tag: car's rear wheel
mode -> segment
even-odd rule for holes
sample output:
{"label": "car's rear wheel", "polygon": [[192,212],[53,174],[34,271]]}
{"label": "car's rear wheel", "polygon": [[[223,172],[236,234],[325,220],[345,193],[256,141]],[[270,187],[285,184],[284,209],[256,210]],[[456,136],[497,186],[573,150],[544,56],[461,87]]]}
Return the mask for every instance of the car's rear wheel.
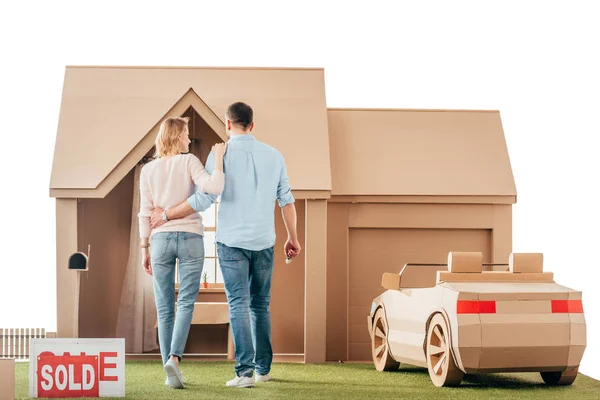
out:
{"label": "car's rear wheel", "polygon": [[573,384],[577,376],[578,368],[574,368],[576,369],[565,371],[541,372],[540,374],[543,380],[547,385],[554,386],[564,386]]}
{"label": "car's rear wheel", "polygon": [[391,356],[388,341],[388,326],[383,309],[379,309],[375,315],[373,324],[372,343],[372,353],[374,365],[378,371],[390,371],[397,370],[401,364],[395,361]]}
{"label": "car's rear wheel", "polygon": [[431,379],[434,385],[439,387],[444,386],[455,386],[459,385],[464,375],[464,373],[456,366],[451,349],[451,345],[449,331],[446,321],[440,313],[434,315],[428,327],[426,352],[428,371]]}

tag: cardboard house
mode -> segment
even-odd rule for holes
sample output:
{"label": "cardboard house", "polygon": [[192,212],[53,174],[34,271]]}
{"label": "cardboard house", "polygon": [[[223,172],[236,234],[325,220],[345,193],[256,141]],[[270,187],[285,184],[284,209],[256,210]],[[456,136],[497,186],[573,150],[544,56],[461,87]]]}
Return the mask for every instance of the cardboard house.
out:
{"label": "cardboard house", "polygon": [[[298,227],[303,253],[287,266],[282,248],[287,235],[277,206],[276,213],[277,246],[271,304],[273,349],[275,354],[297,354],[308,364],[333,360],[371,360],[370,339],[365,324],[372,299],[383,292],[380,280],[383,272],[399,272],[405,263],[443,263],[449,251],[482,252],[484,262],[505,261],[511,252],[512,206],[517,198],[499,111],[339,109],[326,108],[324,69],[139,67],[67,67],[49,192],[56,200],[58,337],[114,337],[131,239],[135,168],[151,152],[160,121],[169,116],[190,116],[191,151],[204,162],[213,143],[225,140],[224,115],[228,104],[242,100],[254,108],[257,138],[277,148],[285,157],[298,213]],[[224,354],[227,346],[226,326],[193,326],[185,352]],[[78,288],[77,274],[66,268],[70,254],[91,248],[90,267]],[[223,291],[200,289],[198,302],[225,302]]]}

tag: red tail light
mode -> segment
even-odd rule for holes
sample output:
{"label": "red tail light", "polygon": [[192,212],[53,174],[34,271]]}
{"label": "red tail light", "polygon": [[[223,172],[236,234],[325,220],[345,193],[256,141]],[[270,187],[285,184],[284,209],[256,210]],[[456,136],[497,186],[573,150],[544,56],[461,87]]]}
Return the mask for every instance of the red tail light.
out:
{"label": "red tail light", "polygon": [[551,300],[552,308],[552,313],[583,313],[583,306],[581,300]]}
{"label": "red tail light", "polygon": [[457,300],[457,314],[491,314],[496,313],[496,301],[487,301],[465,300]]}

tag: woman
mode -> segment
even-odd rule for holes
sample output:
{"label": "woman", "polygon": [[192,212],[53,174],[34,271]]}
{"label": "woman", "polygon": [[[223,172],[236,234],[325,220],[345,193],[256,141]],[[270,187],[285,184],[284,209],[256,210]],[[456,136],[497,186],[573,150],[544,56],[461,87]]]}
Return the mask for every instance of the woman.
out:
{"label": "woman", "polygon": [[[224,186],[223,159],[226,149],[225,143],[215,145],[212,150],[215,157],[215,165],[212,177],[206,170],[198,158],[191,154],[181,154],[188,152],[190,143],[187,118],[168,118],[161,124],[155,143],[156,159],[143,167],[140,176],[140,192],[141,204],[139,216],[141,243],[143,254],[143,267],[148,274],[153,276],[155,299],[158,317],[158,333],[162,360],[170,388],[184,388],[179,365],[189,332],[194,304],[197,297],[204,260],[203,227],[200,215],[196,213],[185,218],[169,221],[151,232],[150,217],[153,208],[158,207],[165,209],[178,205],[194,193],[196,186],[199,190],[215,195],[221,195]],[[179,274],[180,278],[179,293],[177,300],[177,314],[175,319],[175,259],[179,259]],[[150,251],[150,235],[153,239]]]}

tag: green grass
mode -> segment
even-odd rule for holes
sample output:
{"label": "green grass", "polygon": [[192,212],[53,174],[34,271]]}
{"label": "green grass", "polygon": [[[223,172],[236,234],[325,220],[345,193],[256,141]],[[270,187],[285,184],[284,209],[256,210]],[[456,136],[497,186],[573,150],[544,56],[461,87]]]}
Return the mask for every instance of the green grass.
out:
{"label": "green grass", "polygon": [[[273,381],[266,383],[258,383],[255,388],[248,389],[226,388],[225,381],[233,378],[233,364],[226,362],[182,362],[187,389],[175,391],[163,385],[165,377],[159,361],[131,361],[126,363],[126,397],[130,399],[232,399],[236,398],[253,399],[366,399],[370,398],[384,400],[394,398],[417,399],[475,399],[479,398],[544,399],[600,399],[600,382],[580,374],[571,387],[547,387],[537,373],[476,375],[466,376],[459,388],[437,388],[432,385],[426,369],[403,367],[398,372],[378,373],[371,364],[334,364],[312,365],[275,363],[272,371]],[[28,363],[19,363],[16,367],[16,399],[28,398]]]}

